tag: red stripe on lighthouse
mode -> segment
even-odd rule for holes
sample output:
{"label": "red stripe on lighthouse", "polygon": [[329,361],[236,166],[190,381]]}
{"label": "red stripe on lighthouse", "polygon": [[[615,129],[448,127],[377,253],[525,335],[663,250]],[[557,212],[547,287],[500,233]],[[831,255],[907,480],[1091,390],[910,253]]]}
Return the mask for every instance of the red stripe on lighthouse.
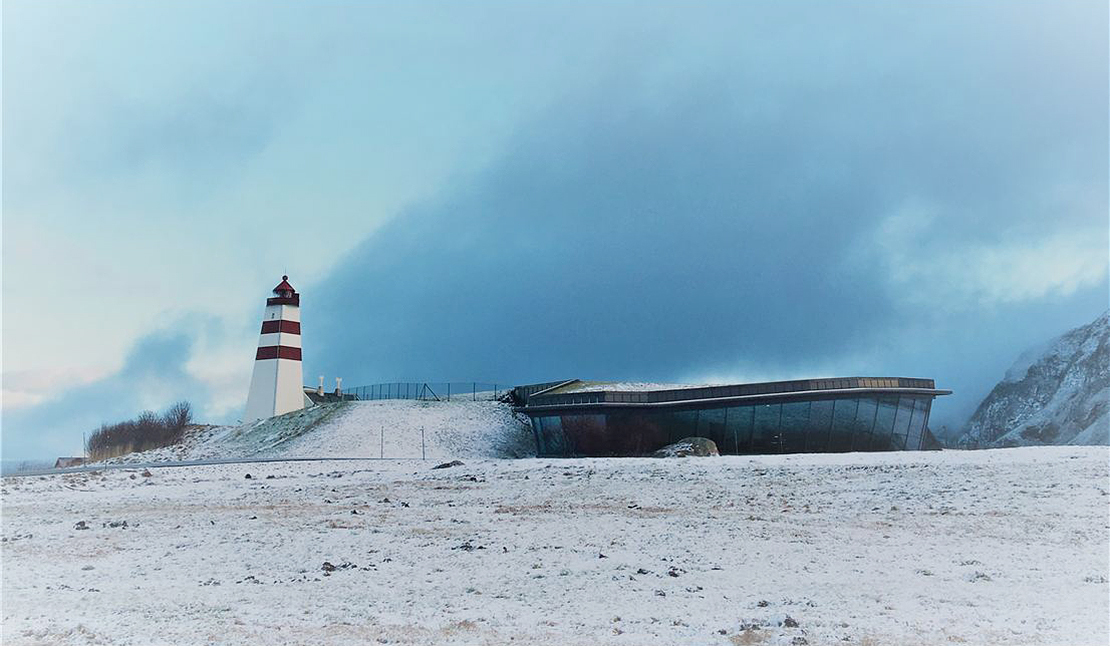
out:
{"label": "red stripe on lighthouse", "polygon": [[301,361],[301,348],[285,346],[267,346],[258,348],[256,354],[256,360],[279,359],[285,359]]}
{"label": "red stripe on lighthouse", "polygon": [[300,323],[296,321],[282,320],[268,320],[263,322],[261,332],[262,334],[273,333],[284,333],[301,335]]}

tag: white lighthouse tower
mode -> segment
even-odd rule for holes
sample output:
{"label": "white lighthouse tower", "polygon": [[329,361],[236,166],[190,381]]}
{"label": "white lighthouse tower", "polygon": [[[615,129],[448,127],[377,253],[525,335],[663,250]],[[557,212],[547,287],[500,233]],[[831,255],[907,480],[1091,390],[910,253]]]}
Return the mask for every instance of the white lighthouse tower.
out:
{"label": "white lighthouse tower", "polygon": [[304,407],[304,397],[302,377],[299,295],[288,282],[288,276],[282,276],[282,281],[273,290],[274,296],[267,299],[246,409],[243,421],[248,422],[283,414]]}

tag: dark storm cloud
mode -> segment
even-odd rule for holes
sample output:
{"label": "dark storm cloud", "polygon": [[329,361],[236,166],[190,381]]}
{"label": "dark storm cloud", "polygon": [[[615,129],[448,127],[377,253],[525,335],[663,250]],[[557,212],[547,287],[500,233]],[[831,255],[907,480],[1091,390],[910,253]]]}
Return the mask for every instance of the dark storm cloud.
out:
{"label": "dark storm cloud", "polygon": [[[964,303],[947,314],[945,286],[892,278],[893,269],[875,234],[893,217],[924,204],[931,215],[929,231],[910,232],[910,262],[928,269],[931,254],[972,242],[988,247],[1015,233],[1032,240],[1106,217],[1106,66],[1088,45],[1105,45],[1104,30],[1090,28],[1081,14],[1044,16],[995,4],[995,10],[838,12],[802,31],[738,19],[736,33],[718,25],[697,46],[709,54],[692,63],[665,49],[653,60],[615,62],[517,134],[505,155],[475,179],[401,215],[359,245],[324,283],[306,291],[306,359],[357,383],[402,379],[676,379],[701,374],[793,375],[803,371],[885,373],[930,376],[968,392],[989,389],[983,366],[996,376],[1027,344],[1085,322],[1105,306],[1105,278],[1040,303]],[[1026,315],[1030,325],[1009,330],[987,328],[1016,315]],[[977,362],[974,385],[961,378],[966,361]]]}
{"label": "dark storm cloud", "polygon": [[207,389],[184,369],[190,357],[193,340],[185,335],[158,331],[142,338],[130,350],[122,368],[116,373],[95,382],[63,390],[60,395],[32,406],[3,411],[3,454],[5,459],[15,459],[80,454],[79,438],[82,432],[91,432],[101,424],[114,422],[133,417],[144,409],[160,409],[182,399],[203,402],[208,395]]}
{"label": "dark storm cloud", "polygon": [[[803,188],[780,168],[803,154],[794,141],[780,141],[731,121],[722,107],[694,100],[677,115],[639,115],[620,105],[595,123],[589,111],[548,130],[567,135],[512,153],[488,179],[466,195],[400,218],[365,244],[342,269],[344,283],[333,293],[366,295],[351,302],[374,317],[358,326],[371,333],[365,349],[391,353],[385,365],[415,376],[457,367],[473,374],[596,374],[620,376],[672,373],[721,353],[763,359],[779,358],[786,347],[813,353],[831,332],[854,339],[879,320],[884,305],[874,294],[838,288],[860,278],[840,265],[840,250],[866,226],[854,213],[874,209],[873,196],[848,194],[817,176]],[[782,323],[786,318],[815,315],[845,307],[876,312],[870,323],[829,319],[824,330]],[[348,316],[329,312],[324,323],[342,323]],[[826,204],[818,218],[807,210],[812,203]],[[366,365],[386,367],[371,357]]]}

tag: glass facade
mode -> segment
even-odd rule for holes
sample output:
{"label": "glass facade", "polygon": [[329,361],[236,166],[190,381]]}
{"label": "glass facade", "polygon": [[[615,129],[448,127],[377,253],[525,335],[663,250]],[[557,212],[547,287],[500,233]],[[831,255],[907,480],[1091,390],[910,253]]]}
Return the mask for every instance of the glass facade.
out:
{"label": "glass facade", "polygon": [[930,395],[875,394],[866,396],[804,399],[770,403],[753,403],[744,405],[668,408],[615,408],[531,414],[539,455],[551,457],[647,455],[665,445],[686,437],[699,436],[713,440],[722,454],[774,454],[779,453],[920,450],[932,399]]}

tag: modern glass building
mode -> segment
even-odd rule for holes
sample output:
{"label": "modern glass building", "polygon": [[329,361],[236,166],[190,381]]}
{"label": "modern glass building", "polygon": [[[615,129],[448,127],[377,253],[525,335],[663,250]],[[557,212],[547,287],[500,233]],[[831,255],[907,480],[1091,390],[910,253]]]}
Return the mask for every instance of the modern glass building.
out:
{"label": "modern glass building", "polygon": [[685,437],[698,436],[712,439],[722,454],[744,454],[916,450],[939,446],[926,427],[933,398],[952,392],[936,389],[933,379],[856,377],[717,386],[638,389],[615,383],[589,383],[578,380],[516,387],[511,394],[516,410],[530,416],[540,457],[594,456],[643,456]]}

